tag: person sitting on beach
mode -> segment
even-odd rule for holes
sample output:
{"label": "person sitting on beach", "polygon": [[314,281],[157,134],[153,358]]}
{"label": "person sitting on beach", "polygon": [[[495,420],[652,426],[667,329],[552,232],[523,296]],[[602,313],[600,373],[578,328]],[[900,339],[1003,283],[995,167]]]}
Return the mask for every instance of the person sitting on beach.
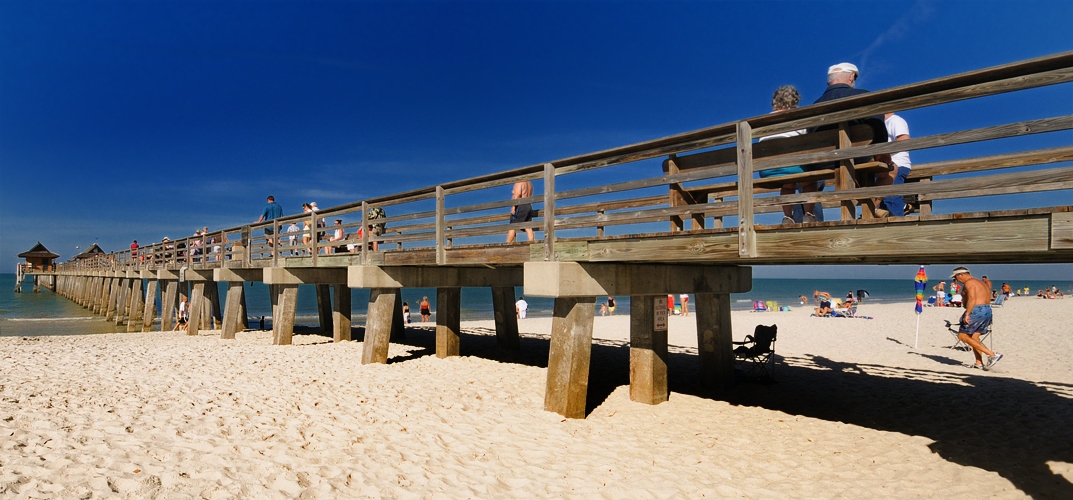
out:
{"label": "person sitting on beach", "polygon": [[808,302],[808,298],[804,295],[799,295],[799,298],[801,305],[806,305]]}
{"label": "person sitting on beach", "polygon": [[[987,332],[992,322],[992,311],[989,301],[988,287],[980,280],[972,277],[967,268],[958,266],[952,271],[951,278],[964,286],[965,302],[964,300],[965,313],[962,315],[958,332],[958,338],[972,348],[976,359],[974,368],[981,368],[990,370],[1003,356],[986,348],[980,341],[981,334]],[[982,355],[987,355],[987,364],[983,362]]]}
{"label": "person sitting on beach", "polygon": [[824,300],[830,301],[831,295],[827,292],[815,290],[813,295],[816,305],[820,305],[821,301]]}
{"label": "person sitting on beach", "polygon": [[825,297],[821,297],[819,304],[815,311],[814,315],[821,317],[826,317],[831,315],[832,309],[832,304],[829,295]]}
{"label": "person sitting on beach", "polygon": [[941,281],[941,282],[933,287],[933,290],[936,291],[936,306],[941,307],[946,306],[946,296],[945,289],[946,285],[945,281]]}
{"label": "person sitting on beach", "polygon": [[[784,85],[775,90],[772,100],[772,114],[796,108],[802,97],[793,85]],[[783,176],[805,172],[801,166],[795,165],[759,171],[760,178]],[[782,205],[784,216],[781,224],[792,224],[802,222],[793,218],[794,205]],[[759,141],[796,136],[806,133],[806,129],[789,131],[784,133],[761,137]],[[789,182],[781,186],[780,195],[796,194],[798,184],[794,182]],[[808,185],[813,188],[818,187],[814,182]]]}
{"label": "person sitting on beach", "polygon": [[854,302],[854,296],[852,291],[849,291],[844,301],[845,308],[846,307],[850,307]]}
{"label": "person sitting on beach", "polygon": [[1013,295],[1011,287],[1007,283],[1003,282],[1001,286],[1001,293],[1005,295],[1007,299],[1011,297]]}

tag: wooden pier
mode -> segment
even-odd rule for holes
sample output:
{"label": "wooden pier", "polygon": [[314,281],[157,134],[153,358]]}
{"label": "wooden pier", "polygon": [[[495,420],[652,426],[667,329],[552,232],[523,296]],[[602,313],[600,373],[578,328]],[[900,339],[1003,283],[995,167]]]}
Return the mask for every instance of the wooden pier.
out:
{"label": "wooden pier", "polygon": [[[653,405],[667,399],[667,331],[658,331],[652,317],[656,298],[679,293],[695,294],[701,381],[716,387],[733,383],[729,294],[749,291],[752,266],[778,264],[1073,263],[1073,205],[1033,206],[1031,196],[1019,196],[1019,208],[942,214],[934,202],[1005,194],[1020,195],[1073,189],[1073,115],[1062,115],[876,144],[852,120],[1008,93],[1012,98],[1036,88],[1073,82],[1073,51],[860,95],[616,148],[244,226],[59,265],[54,272],[32,271],[57,276],[57,292],[134,331],[148,331],[154,323],[156,288],[162,290],[162,330],[171,330],[180,282],[191,284],[191,336],[208,324],[204,318],[222,316],[222,338],[231,340],[247,319],[242,286],[229,286],[222,313],[216,283],[260,282],[272,286],[273,342],[283,345],[291,343],[298,284],[316,284],[323,325],[330,323],[335,341],[350,341],[352,288],[371,289],[362,363],[386,363],[391,339],[401,333],[401,288],[437,288],[436,356],[459,355],[460,287],[488,287],[492,289],[499,346],[518,349],[518,328],[513,307],[515,286],[524,286],[525,295],[555,298],[545,408],[571,418],[584,417],[595,298],[610,295],[631,296],[631,399]],[[968,156],[916,166],[905,185],[868,186],[868,172],[888,168],[871,160],[880,154],[980,143],[1057,132],[1065,144],[1044,149],[1004,149],[1002,154]],[[784,205],[818,203],[840,208],[840,220],[787,225],[757,223],[757,215],[781,212]],[[905,217],[876,218],[873,199],[894,195],[915,196],[920,209]],[[834,190],[780,196],[779,185],[790,181],[824,179]],[[754,172],[792,165],[829,165],[796,177],[754,179]],[[507,223],[509,208],[523,202],[539,206],[532,222]],[[755,142],[754,138],[818,126],[829,129],[783,140]],[[499,243],[508,230],[538,230],[537,242]],[[534,181],[536,196],[509,200],[511,184]],[[339,231],[347,237],[332,243],[316,234]],[[369,219],[373,208],[385,209],[387,218]],[[288,233],[291,222],[308,228]],[[338,219],[345,221],[337,227],[320,223]],[[637,179],[637,171],[646,169],[652,174]],[[370,228],[384,223],[382,235]]]}

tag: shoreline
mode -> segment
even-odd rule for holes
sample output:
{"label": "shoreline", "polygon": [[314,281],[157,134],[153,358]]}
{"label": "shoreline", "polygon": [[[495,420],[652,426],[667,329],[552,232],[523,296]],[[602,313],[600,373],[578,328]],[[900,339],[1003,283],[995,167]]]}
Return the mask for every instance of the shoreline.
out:
{"label": "shoreline", "polygon": [[1063,359],[1073,346],[1068,330],[1073,314],[1064,302],[1021,300],[995,310],[995,348],[1007,356],[991,373],[967,368],[971,353],[952,350],[941,321],[961,309],[927,307],[921,317],[920,349],[912,350],[916,314],[904,305],[865,304],[860,311],[877,319],[811,318],[803,308],[787,313],[733,312],[734,339],[740,340],[758,324],[778,324],[776,385],[739,384],[729,393],[714,393],[696,384],[695,321],[677,316],[670,318],[669,401],[652,407],[629,401],[629,316],[595,317],[587,419],[569,420],[542,410],[550,318],[521,319],[521,351],[496,349],[493,321],[464,321],[460,358],[435,358],[433,325],[411,325],[404,341],[391,344],[388,365],[361,365],[361,341],[337,343],[317,335],[295,334],[295,346],[272,346],[270,331],[241,331],[235,341],[222,341],[214,330],[190,338],[180,332],[0,338],[0,452],[0,491],[60,497],[179,498],[245,498],[438,496],[453,497],[854,497],[1063,497],[1073,490],[1073,367]]}

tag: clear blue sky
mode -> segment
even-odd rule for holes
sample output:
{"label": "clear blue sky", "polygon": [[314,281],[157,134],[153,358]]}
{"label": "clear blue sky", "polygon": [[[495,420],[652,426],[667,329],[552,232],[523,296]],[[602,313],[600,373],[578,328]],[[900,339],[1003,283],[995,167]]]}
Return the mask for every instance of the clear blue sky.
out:
{"label": "clear blue sky", "polygon": [[[968,2],[445,2],[67,2],[2,0],[0,10],[0,270],[13,273],[16,255],[40,240],[64,259],[95,241],[108,251],[125,248],[133,238],[146,242],[189,235],[196,227],[227,228],[257,219],[266,194],[274,194],[288,214],[298,212],[301,201],[315,200],[323,207],[697,129],[767,112],[772,91],[781,84],[795,84],[809,103],[824,91],[826,67],[845,60],[861,67],[860,87],[875,90],[1073,49],[1073,1]],[[1029,119],[1073,113],[1073,87],[1066,85],[1038,92],[1034,101],[1016,106]],[[948,121],[932,126],[927,114],[907,115],[916,136],[950,130],[959,124]],[[1021,278],[1073,276],[1070,266],[1044,266]],[[993,117],[975,117],[987,124],[1014,122],[1000,106]],[[1042,145],[1069,144],[1073,135],[1040,139]]]}

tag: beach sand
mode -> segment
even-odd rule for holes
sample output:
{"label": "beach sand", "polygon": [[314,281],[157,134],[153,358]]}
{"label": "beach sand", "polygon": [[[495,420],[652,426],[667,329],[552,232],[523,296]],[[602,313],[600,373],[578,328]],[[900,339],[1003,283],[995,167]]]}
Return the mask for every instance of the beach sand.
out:
{"label": "beach sand", "polygon": [[336,343],[317,335],[296,335],[293,346],[271,346],[271,332],[242,332],[231,342],[208,330],[195,337],[169,333],[0,338],[0,498],[788,498],[1073,498],[1073,332],[1073,301],[1015,298],[996,311],[994,348],[1007,356],[990,372],[970,369],[971,353],[953,350],[941,319],[957,319],[958,309],[926,309],[920,319],[920,349],[913,349],[916,318],[911,304],[863,305],[859,312],[875,320],[812,318],[805,307],[782,313],[733,313],[736,341],[761,324],[779,325],[775,384],[740,383],[727,393],[712,393],[697,385],[695,318],[670,317],[670,400],[654,407],[628,400],[628,316],[596,317],[587,419],[573,421],[543,410],[550,319],[521,319],[522,351],[497,350],[492,322],[463,322],[462,357],[436,359],[432,325],[411,327],[404,342],[392,344],[388,365],[361,365],[361,341]]}

